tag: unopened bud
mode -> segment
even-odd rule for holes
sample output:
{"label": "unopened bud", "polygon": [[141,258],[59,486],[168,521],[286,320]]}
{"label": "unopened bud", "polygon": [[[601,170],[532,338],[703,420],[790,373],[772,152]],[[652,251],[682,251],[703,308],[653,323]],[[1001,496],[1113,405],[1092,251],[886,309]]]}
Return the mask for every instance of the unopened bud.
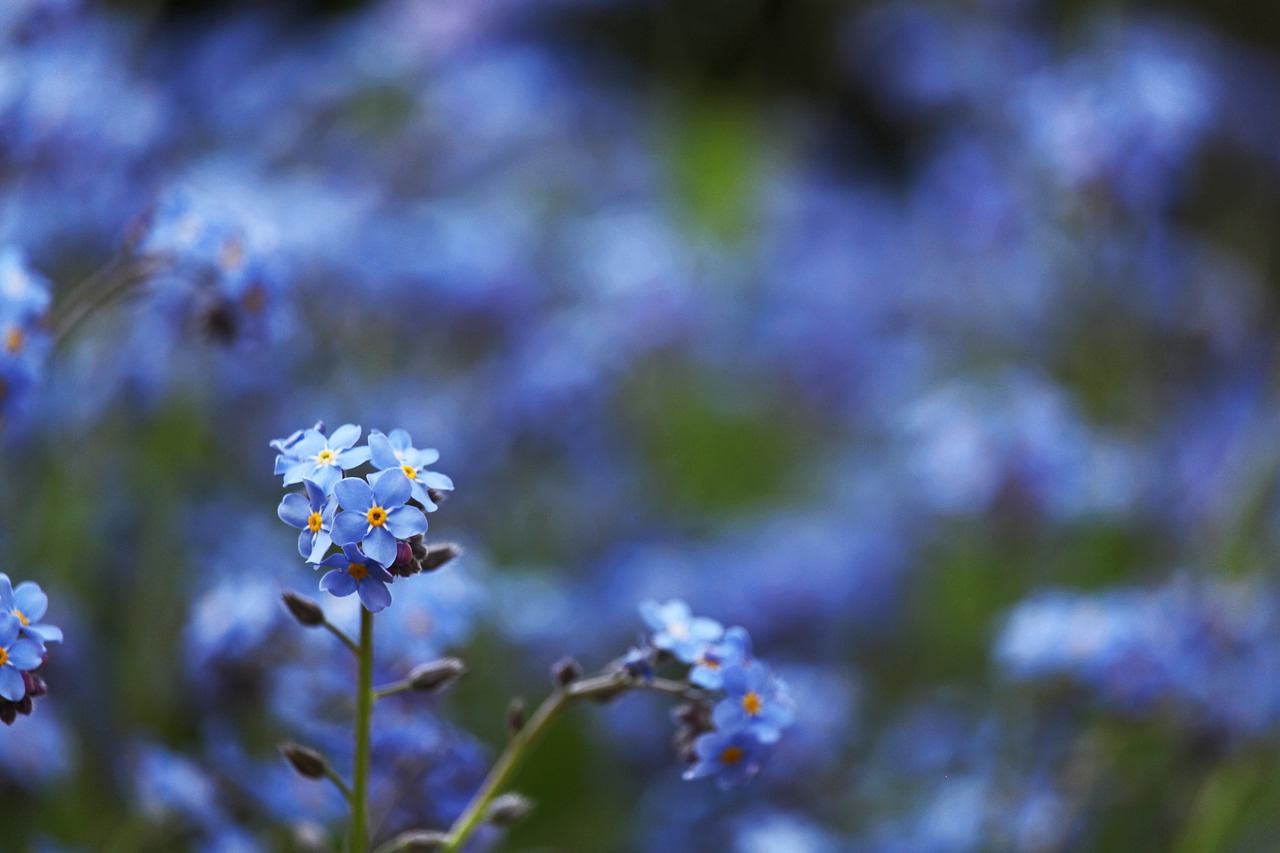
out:
{"label": "unopened bud", "polygon": [[553,683],[560,688],[566,687],[581,678],[583,672],[580,664],[573,658],[565,657],[555,663],[552,668]]}
{"label": "unopened bud", "polygon": [[427,546],[426,555],[421,559],[423,571],[433,571],[443,566],[454,559],[462,553],[461,547],[453,543],[440,543]]}
{"label": "unopened bud", "polygon": [[401,540],[396,542],[396,555],[393,564],[394,567],[405,566],[413,559],[413,550],[409,543]]}
{"label": "unopened bud", "polygon": [[485,817],[489,823],[502,828],[510,827],[525,817],[534,808],[531,800],[517,793],[508,793],[495,798],[490,805]]}
{"label": "unopened bud", "polygon": [[290,591],[282,593],[282,600],[289,612],[297,622],[308,627],[315,627],[324,624],[325,618],[323,611],[318,603],[311,599]]}
{"label": "unopened bud", "polygon": [[448,835],[436,831],[414,830],[400,834],[389,846],[393,849],[399,851],[410,851],[410,853],[429,853],[445,849],[448,839]]}
{"label": "unopened bud", "polygon": [[511,734],[518,734],[525,724],[526,714],[526,707],[524,701],[519,696],[512,699],[508,706],[506,713],[506,725]]}
{"label": "unopened bud", "polygon": [[442,691],[451,685],[455,680],[466,672],[466,667],[461,659],[450,657],[418,665],[409,673],[408,680],[414,690],[434,692]]}
{"label": "unopened bud", "polygon": [[284,742],[279,748],[281,753],[301,776],[311,779],[320,779],[326,777],[329,767],[324,757],[317,751],[293,742]]}
{"label": "unopened bud", "polygon": [[6,701],[0,701],[0,721],[7,725],[12,725],[16,719],[17,713],[17,709],[15,705]]}
{"label": "unopened bud", "polygon": [[427,491],[430,498],[434,503],[439,504],[443,503],[447,498],[450,492],[429,488]]}

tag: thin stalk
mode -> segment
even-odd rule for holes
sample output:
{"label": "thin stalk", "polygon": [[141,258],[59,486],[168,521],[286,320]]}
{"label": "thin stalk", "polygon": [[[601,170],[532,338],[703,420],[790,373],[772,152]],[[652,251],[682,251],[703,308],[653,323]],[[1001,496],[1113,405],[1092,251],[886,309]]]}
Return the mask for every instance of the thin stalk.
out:
{"label": "thin stalk", "polygon": [[327,619],[321,624],[336,637],[359,659],[361,654],[359,646],[339,628],[331,623]]}
{"label": "thin stalk", "polygon": [[373,701],[372,675],[373,663],[373,614],[362,606],[361,611],[359,654],[359,680],[355,729],[355,761],[351,799],[351,853],[368,853],[367,807],[370,757],[370,732]]}
{"label": "thin stalk", "polygon": [[349,804],[352,800],[352,793],[351,789],[343,779],[332,768],[326,767],[325,771],[325,775],[341,792]]}
{"label": "thin stalk", "polygon": [[373,694],[376,701],[384,698],[402,693],[409,692],[415,689],[411,681],[405,679],[374,690]]}
{"label": "thin stalk", "polygon": [[63,341],[98,308],[117,297],[127,292],[133,287],[144,282],[163,265],[159,260],[148,258],[130,259],[114,261],[84,281],[54,313],[50,320],[50,330],[56,346]]}

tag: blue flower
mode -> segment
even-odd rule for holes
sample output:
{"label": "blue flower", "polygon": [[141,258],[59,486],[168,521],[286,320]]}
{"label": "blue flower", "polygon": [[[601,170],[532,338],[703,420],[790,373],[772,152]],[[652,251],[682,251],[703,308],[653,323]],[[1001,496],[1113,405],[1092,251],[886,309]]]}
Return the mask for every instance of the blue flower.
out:
{"label": "blue flower", "polygon": [[362,434],[360,426],[345,424],[327,438],[320,428],[308,429],[301,437],[284,439],[271,443],[283,452],[276,459],[275,473],[284,475],[284,485],[292,485],[309,478],[327,492],[332,491],[345,470],[353,469],[369,460],[369,449],[365,447],[352,447]]}
{"label": "blue flower", "polygon": [[707,689],[716,690],[722,687],[724,673],[728,668],[745,664],[751,657],[751,641],[748,633],[743,627],[735,627],[728,630],[720,642],[707,645],[695,662],[689,676],[689,681],[693,684]]}
{"label": "blue flower", "polygon": [[11,613],[19,620],[21,627],[20,632],[23,637],[36,640],[42,647],[45,642],[61,642],[64,635],[59,627],[38,622],[47,610],[48,600],[46,595],[37,583],[26,581],[14,589],[7,574],[0,573],[0,612]]}
{"label": "blue flower", "polygon": [[334,554],[319,564],[333,569],[320,578],[320,589],[338,597],[344,597],[356,592],[364,606],[370,611],[376,613],[386,608],[391,602],[391,596],[387,586],[393,579],[381,562],[362,552],[354,544],[345,544],[341,554]]}
{"label": "blue flower", "polygon": [[50,299],[49,282],[27,266],[21,252],[11,245],[0,250],[0,412],[14,409],[39,382],[52,342],[44,322]]}
{"label": "blue flower", "polygon": [[693,617],[687,604],[679,599],[661,605],[652,600],[641,602],[639,608],[642,616],[654,632],[652,643],[656,648],[669,651],[684,663],[695,663],[709,644],[719,641],[725,630],[719,623],[706,617]]}
{"label": "blue flower", "polygon": [[20,702],[26,694],[26,683],[21,673],[38,668],[43,663],[44,649],[38,640],[19,638],[23,625],[19,618],[10,612],[2,612],[0,616],[0,697],[13,702]]}
{"label": "blue flower", "polygon": [[734,666],[725,670],[723,677],[724,699],[714,708],[713,721],[717,729],[727,732],[747,727],[754,731],[762,742],[771,743],[778,741],[782,729],[790,725],[794,717],[794,709],[784,683],[773,677],[768,667],[760,662],[745,666]]}
{"label": "blue flower", "polygon": [[405,506],[411,494],[411,483],[399,469],[378,474],[371,487],[364,479],[352,477],[341,480],[333,489],[344,511],[335,516],[331,532],[332,540],[340,545],[360,543],[367,554],[385,567],[391,565],[396,559],[396,541],[425,533],[428,527],[426,516],[418,508]]}
{"label": "blue flower", "polygon": [[440,454],[434,449],[417,449],[413,447],[410,435],[404,429],[395,429],[387,436],[378,431],[371,431],[368,441],[372,464],[379,470],[399,468],[411,482],[413,498],[423,505],[429,512],[438,508],[429,496],[428,489],[449,491],[454,488],[452,480],[442,473],[426,470],[427,466],[438,460]]}
{"label": "blue flower", "polygon": [[715,776],[719,787],[726,789],[743,784],[758,774],[767,750],[753,729],[744,728],[726,732],[709,732],[698,737],[693,746],[698,760],[682,774],[686,780]]}
{"label": "blue flower", "polygon": [[310,563],[318,563],[326,555],[332,542],[330,532],[337,506],[336,500],[326,494],[324,489],[312,481],[304,478],[303,482],[306,489],[306,497],[298,493],[287,494],[278,507],[278,515],[282,521],[300,530],[298,545],[300,554]]}

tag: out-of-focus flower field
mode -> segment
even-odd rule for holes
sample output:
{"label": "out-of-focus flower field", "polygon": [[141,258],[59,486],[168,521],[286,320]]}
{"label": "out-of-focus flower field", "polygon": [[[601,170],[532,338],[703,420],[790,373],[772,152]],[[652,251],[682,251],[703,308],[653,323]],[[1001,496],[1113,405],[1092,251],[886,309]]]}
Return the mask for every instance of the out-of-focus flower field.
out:
{"label": "out-of-focus flower field", "polygon": [[1280,849],[1280,15],[1268,2],[1164,4],[1059,0],[391,0],[320,3],[2,0],[0,37],[0,572],[41,583],[64,637],[43,671],[50,692],[0,732],[0,850],[64,853],[315,851],[346,818],[337,792],[294,775],[275,748],[283,739],[346,743],[352,668],[331,636],[299,629],[279,602],[286,588],[319,598],[334,622],[354,626],[357,599],[327,597],[275,510],[281,494],[268,442],[316,422],[407,429],[457,487],[431,516],[428,540],[459,542],[465,553],[439,571],[392,585],[376,655],[387,672],[451,653],[470,669],[447,694],[379,703],[373,748],[377,836],[454,821],[503,745],[507,700],[545,695],[552,663],[568,654],[597,669],[636,641],[639,601],[680,599],[726,625],[744,625],[789,685],[796,719],[756,780],[730,791],[682,780],[666,704],[639,694],[562,719],[516,779],[536,808],[509,832],[483,832],[473,850],[783,853],[962,853],[966,851],[1258,851]]}

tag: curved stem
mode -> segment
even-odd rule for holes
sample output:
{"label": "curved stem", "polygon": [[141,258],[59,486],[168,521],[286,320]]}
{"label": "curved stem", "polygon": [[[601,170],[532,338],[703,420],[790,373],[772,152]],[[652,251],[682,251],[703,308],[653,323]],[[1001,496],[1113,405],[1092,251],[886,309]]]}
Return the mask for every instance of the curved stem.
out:
{"label": "curved stem", "polygon": [[366,853],[368,849],[367,808],[370,754],[370,729],[373,701],[372,677],[373,651],[373,614],[361,605],[359,656],[359,680],[355,729],[355,761],[351,799],[351,832],[350,853]]}
{"label": "curved stem", "polygon": [[341,641],[359,660],[360,657],[360,647],[344,632],[326,619],[322,624],[325,628]]}
{"label": "curved stem", "polygon": [[125,258],[110,263],[84,281],[55,312],[50,319],[50,330],[56,346],[63,341],[98,308],[137,285],[147,280],[162,263],[155,258]]}

